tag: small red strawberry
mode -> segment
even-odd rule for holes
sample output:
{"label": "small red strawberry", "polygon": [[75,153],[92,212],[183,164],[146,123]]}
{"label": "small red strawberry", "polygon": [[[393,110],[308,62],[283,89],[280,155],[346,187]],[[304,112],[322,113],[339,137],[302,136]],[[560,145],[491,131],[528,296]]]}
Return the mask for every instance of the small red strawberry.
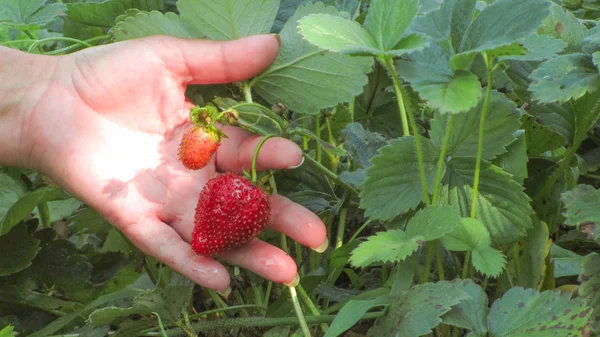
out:
{"label": "small red strawberry", "polygon": [[198,254],[208,256],[242,246],[254,238],[264,230],[269,221],[270,211],[269,197],[264,191],[240,175],[233,173],[225,173],[208,181],[200,194],[195,216],[195,225],[192,235],[191,245]]}
{"label": "small red strawberry", "polygon": [[178,153],[179,159],[186,168],[192,170],[199,170],[206,166],[209,162],[212,156],[218,148],[223,135],[219,130],[212,126],[201,126],[195,125],[186,131],[179,146]]}

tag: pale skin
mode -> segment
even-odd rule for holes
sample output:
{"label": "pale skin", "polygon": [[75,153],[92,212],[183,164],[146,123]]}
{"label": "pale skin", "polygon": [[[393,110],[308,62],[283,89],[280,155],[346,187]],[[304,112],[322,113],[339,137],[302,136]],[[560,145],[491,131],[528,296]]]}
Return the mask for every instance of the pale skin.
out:
{"label": "pale skin", "polygon": [[[189,110],[193,105],[185,99],[184,93],[187,85],[237,82],[251,77],[265,70],[276,57],[280,45],[273,35],[260,35],[227,42],[179,39],[161,36],[129,41],[91,48],[74,54],[58,57],[31,55],[0,46],[0,165],[30,168],[43,173],[85,203],[97,210],[139,248],[199,284],[223,293],[229,291],[230,277],[222,262],[238,265],[276,282],[294,285],[297,281],[296,263],[282,250],[258,239],[236,250],[219,254],[216,259],[195,254],[189,244],[197,198],[206,181],[220,172],[230,171],[239,172],[250,167],[253,154],[260,137],[234,127],[222,128],[227,136],[209,165],[200,171],[188,171],[178,161],[177,150],[182,134],[189,126]],[[280,195],[273,195],[270,227],[313,249],[323,248],[327,245],[325,225],[314,213]],[[264,145],[258,157],[259,169],[291,169],[302,162],[302,151],[294,142],[281,138],[270,138]]]}

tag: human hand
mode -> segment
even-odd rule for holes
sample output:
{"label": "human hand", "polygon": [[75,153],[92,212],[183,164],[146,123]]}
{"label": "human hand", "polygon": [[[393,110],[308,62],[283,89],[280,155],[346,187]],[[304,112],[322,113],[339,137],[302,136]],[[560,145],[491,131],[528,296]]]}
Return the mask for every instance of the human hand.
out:
{"label": "human hand", "polygon": [[[47,87],[42,91],[25,120],[28,137],[28,165],[46,174],[85,203],[95,208],[130,239],[139,248],[201,285],[223,292],[229,287],[229,276],[225,267],[212,258],[196,255],[189,245],[198,195],[206,181],[221,171],[241,171],[251,166],[252,156],[260,138],[235,127],[222,128],[227,135],[210,164],[200,171],[187,171],[178,160],[177,149],[182,135],[189,126],[189,110],[193,105],[185,100],[184,94],[187,84],[209,84],[241,81],[266,69],[276,57],[279,42],[273,36],[261,35],[228,42],[220,42],[179,39],[161,36],[123,42],[89,49],[73,54],[44,60],[52,71]],[[217,255],[220,259],[250,270],[276,282],[289,283],[295,281],[296,267],[294,261],[281,250],[257,239],[243,247]],[[304,245],[316,249],[326,244],[326,229],[321,220],[311,212],[280,195],[272,195],[271,228],[284,233]],[[281,169],[294,167],[301,163],[302,153],[297,144],[282,138],[271,138],[265,142],[258,157],[258,167],[262,169]]]}

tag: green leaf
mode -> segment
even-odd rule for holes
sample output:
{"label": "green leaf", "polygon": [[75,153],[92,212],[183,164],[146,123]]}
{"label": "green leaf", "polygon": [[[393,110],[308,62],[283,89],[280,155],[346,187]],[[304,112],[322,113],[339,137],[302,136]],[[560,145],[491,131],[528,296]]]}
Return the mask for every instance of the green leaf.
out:
{"label": "green leaf", "polygon": [[570,299],[570,293],[564,294],[558,291],[547,291],[540,293],[534,289],[524,289],[519,287],[510,289],[503,297],[493,303],[488,318],[488,325],[491,335],[497,337],[519,337],[523,336],[542,337],[565,336],[586,336],[583,332],[587,330],[587,326],[591,315],[591,308],[586,307],[581,299]]}
{"label": "green leaf", "polygon": [[566,218],[565,224],[572,226],[578,226],[583,223],[590,222],[600,224],[600,212],[598,208],[600,204],[600,191],[589,185],[581,184],[574,189],[563,193],[562,198],[566,208],[564,215]]}
{"label": "green leaf", "polygon": [[342,53],[354,55],[375,55],[382,54],[384,51],[377,49],[376,43],[366,30],[365,30],[357,23],[341,17],[324,14],[313,14],[303,17],[299,22],[299,30],[301,35],[308,41],[319,48]]}
{"label": "green leaf", "polygon": [[157,288],[149,292],[142,293],[135,297],[133,306],[127,308],[115,307],[109,307],[98,309],[89,315],[88,322],[95,326],[111,324],[120,319],[135,314],[150,314],[153,312],[157,312],[163,320],[170,322],[177,322],[189,302],[189,296],[191,296],[191,286],[170,286],[166,288]]}
{"label": "green leaf", "polygon": [[440,240],[446,249],[453,251],[471,251],[479,247],[491,246],[491,237],[489,232],[487,229],[479,220],[470,218],[462,218],[459,226],[457,226],[453,232],[448,234]]}
{"label": "green leaf", "polygon": [[164,0],[152,0],[148,1],[130,0],[105,0],[100,2],[75,2],[67,4],[67,16],[72,20],[79,23],[93,26],[112,27],[117,17],[123,14],[129,9],[134,8],[145,11],[160,10],[164,9]]}
{"label": "green leaf", "polygon": [[525,50],[525,54],[519,54],[507,55],[498,57],[498,61],[514,60],[523,61],[539,61],[549,59],[554,57],[565,49],[567,45],[567,43],[563,41],[547,35],[541,35],[533,34],[524,38],[517,42],[517,46],[522,46]]}
{"label": "green leaf", "polygon": [[542,104],[532,103],[528,112],[535,117],[539,123],[546,126],[551,130],[559,133],[567,140],[568,144],[572,144],[575,132],[575,121],[574,114],[570,105],[566,104],[551,103],[547,104]]}
{"label": "green leaf", "polygon": [[475,12],[476,0],[447,0],[442,3],[440,8],[415,19],[414,30],[426,34],[436,41],[440,41],[450,39],[454,50],[458,50],[461,41],[468,26],[472,22]]}
{"label": "green leaf", "polygon": [[342,13],[338,12],[332,7],[326,7],[321,3],[315,3],[298,8],[295,15],[287,22],[280,33],[282,43],[279,54],[273,64],[263,73],[251,81],[253,88],[265,99],[272,104],[279,103],[284,103],[292,110],[300,113],[315,114],[319,113],[320,109],[334,106],[342,102],[347,102],[362,92],[362,88],[367,82],[366,73],[370,72],[373,61],[373,57],[353,57],[341,54],[324,51],[304,40],[297,30],[298,20],[310,14],[322,13],[348,18]]}
{"label": "green leaf", "polygon": [[438,239],[453,231],[456,228],[460,226],[461,220],[459,214],[454,208],[447,206],[429,206],[418,212],[408,221],[406,228],[406,236],[416,238],[425,241],[430,241]]}
{"label": "green leaf", "polygon": [[113,227],[96,211],[93,208],[87,207],[79,211],[69,218],[69,224],[72,230],[80,234],[107,234]]}
{"label": "green leaf", "polygon": [[457,279],[451,283],[458,289],[463,291],[469,295],[469,298],[463,300],[452,308],[443,318],[444,323],[470,330],[469,337],[483,337],[487,336],[487,321],[486,321],[488,310],[488,297],[481,287],[471,280],[461,280]]}
{"label": "green leaf", "polygon": [[574,116],[575,128],[575,133],[573,137],[573,144],[579,144],[585,140],[588,136],[587,132],[595,126],[600,116],[600,90],[595,90],[594,94],[587,94],[582,97],[572,104]]}
{"label": "green leaf", "polygon": [[25,195],[10,207],[3,221],[0,225],[0,235],[7,233],[15,225],[26,218],[34,209],[38,205],[45,202],[57,200],[64,200],[70,198],[62,189],[51,187],[42,187]]}
{"label": "green leaf", "polygon": [[[549,237],[549,233],[548,226],[543,222],[536,219],[534,222],[534,227],[528,232],[528,236],[521,240],[518,246],[518,261],[513,260],[509,261],[508,271],[508,275],[514,285],[518,285],[527,288],[539,289],[542,285],[546,274],[546,262],[550,249],[552,243]],[[517,273],[517,262],[520,267]],[[522,266],[528,266],[524,269]]]}
{"label": "green leaf", "polygon": [[111,32],[117,41],[120,41],[139,38],[156,35],[165,35],[186,38],[200,38],[204,36],[198,29],[196,23],[182,19],[181,17],[172,12],[168,12],[164,14],[157,11],[140,12],[117,23],[111,30]]}
{"label": "green leaf", "polygon": [[389,230],[384,232],[380,232],[375,235],[370,237],[367,241],[360,244],[352,253],[350,261],[354,267],[365,267],[376,262],[383,262],[383,263],[399,261],[403,260],[418,249],[419,245],[415,239],[411,237],[407,237],[405,233],[401,230]]}
{"label": "green leaf", "polygon": [[472,251],[472,262],[475,269],[484,275],[495,277],[501,274],[504,269],[506,262],[506,256],[500,251],[490,246],[484,247],[479,247]]}
{"label": "green leaf", "polygon": [[59,13],[65,10],[65,5],[53,3],[51,4],[46,4],[47,0],[8,0],[1,3],[0,6],[0,25],[3,24],[23,29],[31,29],[40,26],[44,26],[52,21],[57,17]]}
{"label": "green leaf", "polygon": [[462,70],[456,72],[451,69],[449,61],[451,55],[433,42],[430,46],[421,51],[414,52],[410,56],[411,60],[400,60],[396,62],[399,75],[410,82],[414,88],[427,103],[434,108],[439,109],[444,113],[457,113],[465,111],[475,106],[481,97],[481,84],[477,78],[473,73]]}
{"label": "green leaf", "polygon": [[0,331],[0,337],[17,337],[16,332],[14,332],[14,328],[10,325],[5,327],[1,330]]}
{"label": "green leaf", "polygon": [[77,248],[73,242],[65,239],[60,239],[51,242],[44,246],[37,255],[33,262],[31,269],[34,277],[48,286],[55,285],[59,287],[66,292],[85,285],[89,280],[93,267],[89,262],[85,256],[78,254]]}
{"label": "green leaf", "polygon": [[521,127],[525,130],[525,134],[527,147],[527,154],[530,156],[538,156],[547,151],[555,150],[566,144],[566,140],[564,136],[545,125],[538,122],[534,116],[527,114],[523,114],[521,117]]}
{"label": "green leaf", "polygon": [[586,305],[593,308],[592,325],[594,332],[600,327],[600,292],[598,291],[600,288],[600,255],[596,253],[593,253],[586,257],[581,266],[581,274],[579,278],[582,283],[578,290],[579,296],[585,301]]}
{"label": "green leaf", "polygon": [[222,0],[218,1],[206,0],[179,0],[177,6],[183,19],[195,22],[196,28],[200,30],[204,35],[213,40],[232,40],[243,37],[253,35],[269,32],[273,24],[279,8],[280,1],[276,0]]}
{"label": "green leaf", "polygon": [[550,15],[544,19],[537,32],[540,35],[544,34],[562,40],[567,43],[566,51],[571,53],[580,51],[587,29],[581,20],[578,19],[574,14],[558,5],[552,4],[550,11]]}
{"label": "green leaf", "polygon": [[[4,219],[5,216],[8,211],[21,197],[27,193],[27,189],[23,182],[12,177],[4,172],[0,172],[0,219]],[[0,235],[4,232],[8,232],[0,230]]]}
{"label": "green leaf", "polygon": [[506,148],[507,152],[499,156],[491,162],[492,164],[498,166],[504,171],[512,175],[513,180],[522,185],[528,176],[528,169],[527,165],[528,161],[527,146],[525,133],[521,131],[517,131],[518,136],[516,140]]}
{"label": "green leaf", "polygon": [[565,249],[555,244],[552,244],[550,250],[550,260],[554,265],[554,277],[559,278],[569,276],[577,276],[582,273],[581,266],[583,262],[586,257],[577,254],[567,249]]}
{"label": "green leaf", "polygon": [[[523,191],[523,187],[512,179],[509,174],[505,173],[499,168],[486,162],[482,162],[476,216],[486,227],[490,233],[493,245],[498,246],[509,245],[526,235],[527,231],[533,225],[530,216],[533,212],[529,202],[529,198]],[[446,174],[444,181],[445,186],[442,190],[442,200],[449,204],[459,208],[463,217],[468,217],[470,213],[472,190],[475,171],[475,158],[453,158],[447,165]]]}
{"label": "green leaf", "polygon": [[[484,126],[483,159],[490,160],[507,151],[507,146],[516,140],[515,133],[520,127],[520,113],[515,103],[509,100],[502,94],[493,90],[492,93]],[[481,98],[478,105],[470,110],[465,114],[461,114],[454,116],[455,120],[455,125],[450,137],[450,142],[447,149],[447,154],[450,155],[464,157],[476,157],[477,153],[480,119],[480,115],[485,99]],[[445,137],[450,116],[440,113],[436,113],[432,125],[431,136],[434,143],[440,149]]]}
{"label": "green leaf", "polygon": [[375,40],[376,44],[381,50],[386,51],[392,50],[400,41],[412,23],[418,11],[419,4],[419,0],[404,0],[399,2],[396,0],[373,0],[370,5],[368,13],[364,23],[364,27]]}
{"label": "green leaf", "polygon": [[416,34],[411,34],[401,39],[400,41],[392,50],[385,53],[387,55],[395,57],[404,55],[417,50],[423,49],[428,41],[427,37],[423,34],[415,33]]}
{"label": "green leaf", "polygon": [[16,226],[9,232],[6,235],[0,236],[0,276],[6,276],[20,271],[30,266],[33,259],[39,250],[39,245],[40,241],[36,239],[28,232],[26,224],[24,222],[23,224]]}
{"label": "green leaf", "polygon": [[479,52],[496,48],[501,46],[510,44],[535,32],[542,22],[549,14],[550,2],[543,0],[530,0],[526,1],[516,0],[498,0],[485,8],[473,21],[466,30],[459,48],[458,52]]}
{"label": "green leaf", "polygon": [[393,302],[394,297],[388,296],[383,296],[368,300],[351,300],[340,310],[331,324],[324,337],[336,337],[356,324],[364,315],[369,310],[374,307],[385,305]]}
{"label": "green leaf", "polygon": [[470,297],[467,293],[455,287],[450,282],[442,281],[444,282],[420,284],[414,287],[398,297],[388,310],[385,315],[377,320],[375,324],[368,332],[368,336],[405,337],[415,337],[431,333],[432,329],[442,322],[441,316],[450,311],[453,306]]}
{"label": "green leaf", "polygon": [[[72,215],[83,205],[82,202],[75,198],[72,198],[64,200],[51,201],[47,203],[50,211],[51,219],[50,217],[51,222],[52,222],[64,219]],[[39,211],[38,207],[34,210],[34,214],[38,217]]]}
{"label": "green leaf", "polygon": [[[365,210],[365,215],[373,219],[384,220],[390,220],[402,213],[414,208],[422,201],[423,193],[419,176],[419,170],[415,146],[414,138],[410,136],[394,140],[388,145],[381,148],[379,154],[371,159],[372,166],[367,169],[366,176],[361,193],[360,207]],[[438,152],[429,139],[422,138],[421,142],[426,176],[428,183],[428,188],[433,189],[438,156]]]}
{"label": "green leaf", "polygon": [[600,84],[600,75],[597,67],[593,64],[591,56],[583,54],[568,54],[559,56],[543,63],[532,73],[531,77],[533,80],[529,88],[536,100],[543,103],[558,102],[565,102],[571,99],[577,99],[581,97],[586,93],[596,91]]}
{"label": "green leaf", "polygon": [[369,167],[371,158],[377,154],[378,150],[384,146],[389,144],[388,141],[377,133],[367,131],[361,124],[353,123],[346,126],[342,133],[346,139],[344,146],[347,151],[355,158],[360,166],[364,168]]}

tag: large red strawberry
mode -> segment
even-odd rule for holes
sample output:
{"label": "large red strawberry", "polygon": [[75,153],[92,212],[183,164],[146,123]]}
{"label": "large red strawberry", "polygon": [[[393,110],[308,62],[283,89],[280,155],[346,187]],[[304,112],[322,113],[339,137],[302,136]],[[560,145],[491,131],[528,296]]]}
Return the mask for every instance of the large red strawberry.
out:
{"label": "large red strawberry", "polygon": [[261,189],[240,175],[232,173],[225,173],[209,180],[204,187],[200,194],[195,216],[195,225],[192,235],[192,247],[199,254],[209,256],[241,246],[247,243],[263,231],[268,223],[270,214],[270,205],[268,195]]}
{"label": "large red strawberry", "polygon": [[183,137],[178,150],[178,155],[180,160],[185,167],[191,170],[198,170],[206,166],[209,162],[212,156],[219,147],[222,136],[221,131],[212,126],[203,126],[195,125],[186,131]]}

